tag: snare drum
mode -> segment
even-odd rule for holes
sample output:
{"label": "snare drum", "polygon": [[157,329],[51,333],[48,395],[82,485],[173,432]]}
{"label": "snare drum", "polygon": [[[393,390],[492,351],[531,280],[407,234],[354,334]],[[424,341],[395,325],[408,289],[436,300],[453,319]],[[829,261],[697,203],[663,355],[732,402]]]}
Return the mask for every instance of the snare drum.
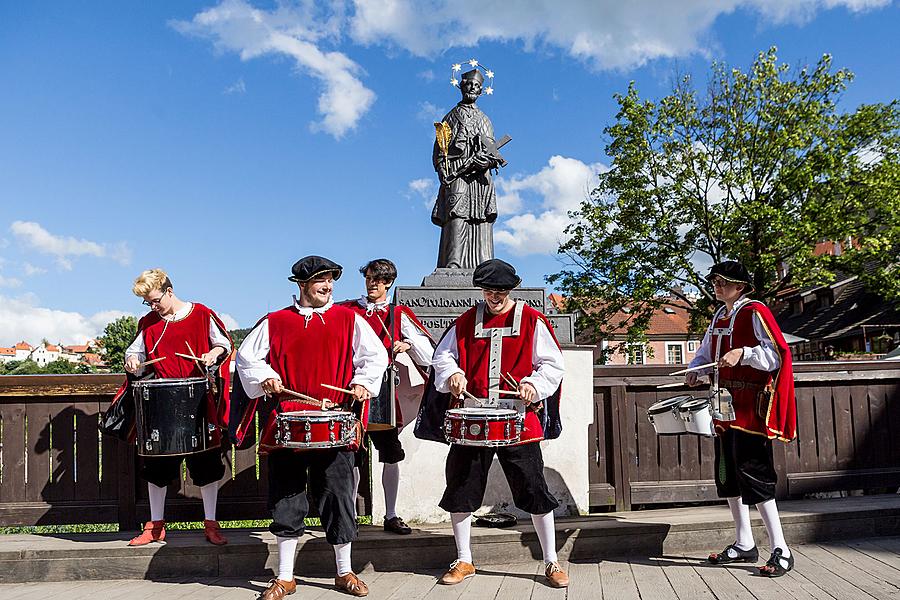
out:
{"label": "snare drum", "polygon": [[515,410],[471,407],[452,409],[447,411],[444,422],[444,431],[446,439],[451,443],[469,446],[494,447],[511,445],[519,442],[524,422],[524,416]]}
{"label": "snare drum", "polygon": [[278,446],[286,448],[311,449],[344,447],[349,445],[356,440],[359,423],[354,414],[346,411],[308,411],[304,410],[280,413],[276,415],[275,441]]}
{"label": "snare drum", "polygon": [[696,398],[683,402],[678,408],[678,410],[687,432],[707,436],[711,436],[715,435],[714,425],[711,410],[711,406],[709,398]]}
{"label": "snare drum", "polygon": [[657,434],[661,435],[680,434],[686,432],[685,424],[678,411],[680,405],[694,398],[688,395],[682,395],[662,400],[657,402],[649,407],[647,414],[648,419],[653,426]]}
{"label": "snare drum", "polygon": [[216,426],[207,422],[206,412],[208,388],[208,381],[204,376],[195,378],[138,380],[133,383],[133,394],[136,410],[137,453],[142,456],[181,455],[203,451],[210,447]]}

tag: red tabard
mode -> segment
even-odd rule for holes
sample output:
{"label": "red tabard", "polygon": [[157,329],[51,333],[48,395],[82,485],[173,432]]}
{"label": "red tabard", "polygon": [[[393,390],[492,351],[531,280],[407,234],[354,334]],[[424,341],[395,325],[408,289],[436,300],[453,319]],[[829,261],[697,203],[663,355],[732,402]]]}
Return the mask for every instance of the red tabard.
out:
{"label": "red tabard", "polygon": [[[368,315],[366,308],[356,300],[348,300],[339,304],[350,309],[368,323],[383,342],[388,354],[389,361],[393,363],[392,341],[402,340],[401,327],[401,315],[406,315],[412,324],[423,332],[430,338],[430,334],[419,321],[410,308],[402,305],[394,305],[393,317],[388,325],[387,311],[374,311]],[[405,423],[402,413],[399,398],[395,392],[395,397],[397,420],[397,426],[402,427]],[[427,375],[419,369],[422,376],[427,380]],[[387,328],[392,331],[389,337]]]}
{"label": "red tabard", "polygon": [[[465,372],[468,391],[479,398],[488,398],[488,365],[490,349],[490,338],[475,338],[476,307],[472,307],[456,320],[457,349],[459,357],[458,366]],[[517,381],[532,374],[534,370],[533,352],[535,329],[538,319],[542,320],[552,333],[552,328],[544,315],[525,304],[523,308],[521,327],[519,336],[502,337],[501,372],[510,374]],[[540,420],[530,406],[526,410],[524,426],[520,443],[536,442],[542,440],[544,435]],[[491,315],[486,309],[483,328],[512,327],[515,309],[499,315]],[[501,378],[501,389],[514,389]]]}
{"label": "red tabard", "polygon": [[[322,383],[348,389],[353,375],[353,352],[352,347],[355,313],[345,307],[334,305],[323,314],[315,313],[308,320],[292,306],[269,314],[268,319],[270,346],[268,361],[271,367],[280,375],[285,388],[320,399],[324,398],[343,405],[344,410],[352,408],[352,399],[349,395],[322,387]],[[276,413],[303,410],[318,410],[313,406],[283,396],[277,407],[272,411],[268,418],[259,443],[259,449],[262,454],[278,447],[275,441]],[[363,414],[363,422],[365,427],[367,414]]]}
{"label": "red tabard", "polygon": [[[140,319],[137,329],[143,337],[148,360],[166,356],[166,359],[148,366],[155,374],[157,378],[184,378],[205,376],[205,372],[194,361],[177,356],[176,352],[182,354],[192,354],[199,357],[210,350],[210,319],[212,318],[227,335],[227,331],[218,316],[209,308],[199,303],[194,303],[188,315],[181,319],[167,322],[153,310]],[[227,378],[224,382],[225,389],[223,399],[218,407],[212,393],[208,394],[207,413],[208,422],[217,427],[212,442],[218,446],[221,439],[221,428],[227,427],[229,381]],[[226,359],[221,370],[228,376],[228,359]]]}
{"label": "red tabard", "polygon": [[[720,357],[733,348],[754,347],[760,344],[753,330],[753,313],[757,314],[775,345],[781,359],[781,366],[777,371],[767,372],[748,366],[739,364],[734,367],[721,367],[719,371],[720,381],[737,381],[752,384],[752,388],[737,389],[727,386],[734,399],[735,420],[730,422],[714,421],[718,429],[725,429],[730,427],[772,438],[788,441],[796,436],[796,407],[794,397],[793,376],[790,351],[774,318],[766,306],[758,302],[751,302],[739,307],[730,341],[728,336],[721,336]],[[766,417],[761,417],[757,411],[757,393],[772,381],[775,375],[774,393],[766,408]],[[720,319],[713,325],[717,328],[728,328],[730,317]],[[715,348],[717,335],[713,335],[711,340],[712,348]]]}

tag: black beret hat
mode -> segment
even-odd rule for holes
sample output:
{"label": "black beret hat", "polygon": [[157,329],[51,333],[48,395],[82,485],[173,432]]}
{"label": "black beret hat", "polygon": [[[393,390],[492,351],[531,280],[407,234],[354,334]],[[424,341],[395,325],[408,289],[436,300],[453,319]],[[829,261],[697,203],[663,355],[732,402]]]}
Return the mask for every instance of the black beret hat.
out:
{"label": "black beret hat", "polygon": [[514,266],[499,259],[490,259],[479,264],[476,268],[473,274],[473,284],[475,287],[498,290],[510,290],[516,288],[521,282],[521,278],[517,276]]}
{"label": "black beret hat", "polygon": [[325,273],[332,273],[334,280],[339,279],[342,273],[342,266],[326,258],[320,256],[312,255],[302,258],[293,264],[292,271],[292,275],[288,279],[295,282],[305,282]]}
{"label": "black beret hat", "polygon": [[749,272],[744,265],[736,261],[723,261],[712,266],[709,273],[706,278],[709,282],[715,275],[723,279],[730,282],[747,284],[752,290],[753,286]]}

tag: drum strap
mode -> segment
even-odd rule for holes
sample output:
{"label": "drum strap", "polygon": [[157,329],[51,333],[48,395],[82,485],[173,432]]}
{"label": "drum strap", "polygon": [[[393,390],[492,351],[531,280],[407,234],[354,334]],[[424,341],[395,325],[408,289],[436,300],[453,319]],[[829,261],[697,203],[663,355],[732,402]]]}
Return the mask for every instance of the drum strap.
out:
{"label": "drum strap", "polygon": [[488,365],[488,397],[486,406],[498,407],[500,403],[501,368],[502,348],[502,337],[514,337],[519,335],[521,329],[522,315],[525,303],[522,299],[515,302],[512,327],[498,328],[484,328],[484,321],[485,303],[480,301],[476,306],[475,338],[490,338]]}

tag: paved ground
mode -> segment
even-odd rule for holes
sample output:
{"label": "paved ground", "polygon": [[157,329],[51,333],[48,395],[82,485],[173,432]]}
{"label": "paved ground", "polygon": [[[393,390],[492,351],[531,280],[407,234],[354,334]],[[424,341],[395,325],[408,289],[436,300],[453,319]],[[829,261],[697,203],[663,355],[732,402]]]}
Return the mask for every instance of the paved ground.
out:
{"label": "paved ground", "polygon": [[[434,584],[439,571],[404,572],[398,571],[380,572],[364,571],[361,576],[369,584],[371,600],[413,600],[422,598],[446,600],[543,600],[547,599],[668,600],[808,600],[812,599],[843,600],[900,599],[900,536],[861,540],[798,545],[795,549],[796,569],[780,579],[768,579],[755,576],[751,565],[717,567],[705,564],[699,555],[687,555],[566,563],[572,582],[568,590],[556,590],[545,586],[539,563],[512,564],[503,568],[489,567],[457,586],[447,587]],[[0,585],[0,600],[19,600],[60,597],[69,600],[215,599],[253,599],[265,585],[264,581],[219,578],[200,580],[136,581],[132,580],[64,582]],[[349,597],[333,590],[331,579],[303,577],[292,600],[335,599]]]}

